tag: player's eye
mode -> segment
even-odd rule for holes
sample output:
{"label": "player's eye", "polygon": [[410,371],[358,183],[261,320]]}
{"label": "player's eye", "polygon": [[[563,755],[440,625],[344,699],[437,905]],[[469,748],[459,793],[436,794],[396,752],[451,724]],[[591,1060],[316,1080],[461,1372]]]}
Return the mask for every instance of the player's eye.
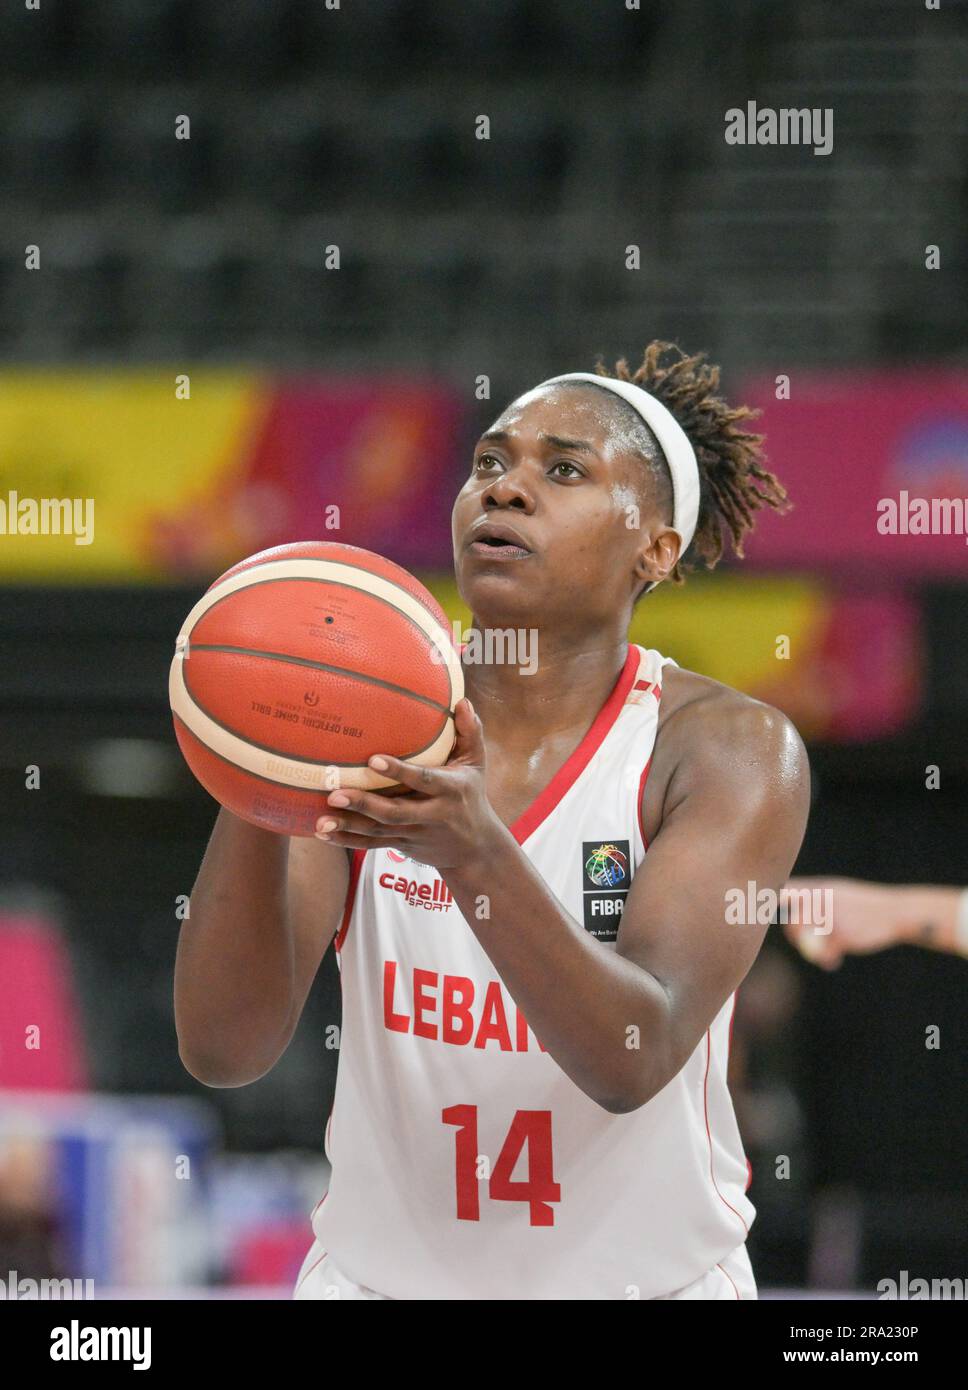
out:
{"label": "player's eye", "polygon": [[553,468],[549,471],[553,474],[557,469],[565,469],[570,470],[570,472],[558,474],[562,477],[579,477],[584,476],[581,469],[569,461],[565,460],[560,460],[551,467]]}
{"label": "player's eye", "polygon": [[485,453],[479,456],[474,462],[473,467],[473,472],[489,471],[495,465],[499,463],[496,456]]}

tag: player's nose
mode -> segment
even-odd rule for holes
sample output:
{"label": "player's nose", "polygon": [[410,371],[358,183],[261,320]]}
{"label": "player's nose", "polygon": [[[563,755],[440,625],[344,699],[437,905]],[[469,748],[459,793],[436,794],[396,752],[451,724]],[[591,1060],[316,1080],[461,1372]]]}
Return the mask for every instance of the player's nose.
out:
{"label": "player's nose", "polygon": [[521,468],[510,468],[493,479],[483,491],[480,498],[482,507],[487,511],[497,507],[513,507],[530,515],[535,510],[534,494]]}

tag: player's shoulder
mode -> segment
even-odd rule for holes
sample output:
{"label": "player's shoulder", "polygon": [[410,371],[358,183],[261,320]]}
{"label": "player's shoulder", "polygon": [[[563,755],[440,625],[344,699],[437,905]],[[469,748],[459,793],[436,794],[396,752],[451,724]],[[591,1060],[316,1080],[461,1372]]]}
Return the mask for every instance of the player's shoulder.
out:
{"label": "player's shoulder", "polygon": [[656,751],[664,747],[666,769],[669,777],[690,767],[701,768],[713,761],[725,771],[747,769],[754,763],[763,769],[765,776],[775,776],[779,767],[785,776],[800,777],[807,767],[807,754],[800,735],[791,719],[779,709],[709,677],[678,667],[668,666],[665,673]]}
{"label": "player's shoulder", "polygon": [[665,666],[660,713],[651,773],[644,786],[641,810],[643,829],[650,843],[673,807],[689,794],[705,789],[738,805],[741,801],[792,797],[799,801],[809,792],[809,767],[805,747],[792,721],[778,709],[708,677],[677,666]]}
{"label": "player's shoulder", "polygon": [[681,667],[669,665],[665,669],[660,726],[688,728],[690,740],[700,731],[756,742],[778,736],[799,736],[790,718],[775,707],[709,677]]}

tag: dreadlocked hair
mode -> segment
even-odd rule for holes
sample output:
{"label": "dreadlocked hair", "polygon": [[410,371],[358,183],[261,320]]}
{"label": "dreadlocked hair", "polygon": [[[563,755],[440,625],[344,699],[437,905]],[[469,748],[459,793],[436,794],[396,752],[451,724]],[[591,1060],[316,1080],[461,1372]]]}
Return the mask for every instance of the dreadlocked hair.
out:
{"label": "dreadlocked hair", "polygon": [[709,364],[703,351],[688,357],[676,344],[655,340],[646,347],[640,366],[631,374],[626,359],[620,359],[610,373],[599,359],[594,370],[597,375],[634,383],[659,399],[672,413],[688,437],[696,455],[700,478],[700,499],[696,531],[692,541],[667,578],[679,585],[700,559],[710,571],[721,559],[727,532],[736,557],[743,558],[743,539],[755,526],[755,512],[766,506],[781,513],[791,507],[786,491],[774,474],[764,469],[763,435],[749,432],[744,425],[761,413],[746,406],[733,408],[718,394],[720,367]]}

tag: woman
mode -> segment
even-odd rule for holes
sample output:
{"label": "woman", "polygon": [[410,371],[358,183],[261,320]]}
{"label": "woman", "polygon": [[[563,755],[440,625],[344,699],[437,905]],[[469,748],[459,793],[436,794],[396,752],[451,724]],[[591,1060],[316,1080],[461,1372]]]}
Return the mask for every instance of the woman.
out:
{"label": "woman", "polygon": [[638,369],[552,379],[513,401],[481,438],[452,515],[456,574],[477,629],[534,629],[537,666],[465,665],[467,696],[455,709],[457,743],[445,768],[413,769],[388,756],[370,762],[411,790],[399,797],[349,790],[331,794],[315,840],[285,840],[221,813],[193,892],[176,964],[176,1013],[182,1061],[209,1086],[248,1084],[269,1070],[290,1041],[324,950],[335,939],[344,994],[337,1096],[326,1134],[333,1181],[311,1218],[315,1237],[296,1286],[296,1298],[755,1298],[745,1239],[755,1211],[725,1076],[734,993],[755,959],[767,926],[726,916],[727,895],[751,882],[779,893],[803,841],[809,798],[807,758],[795,729],[775,710],[626,641],[634,603],[663,580],[680,582],[693,561],[718,562],[727,530],[738,554],[759,506],[783,507],[786,493],[761,463],[761,440],[717,394],[718,369],[656,341]]}

